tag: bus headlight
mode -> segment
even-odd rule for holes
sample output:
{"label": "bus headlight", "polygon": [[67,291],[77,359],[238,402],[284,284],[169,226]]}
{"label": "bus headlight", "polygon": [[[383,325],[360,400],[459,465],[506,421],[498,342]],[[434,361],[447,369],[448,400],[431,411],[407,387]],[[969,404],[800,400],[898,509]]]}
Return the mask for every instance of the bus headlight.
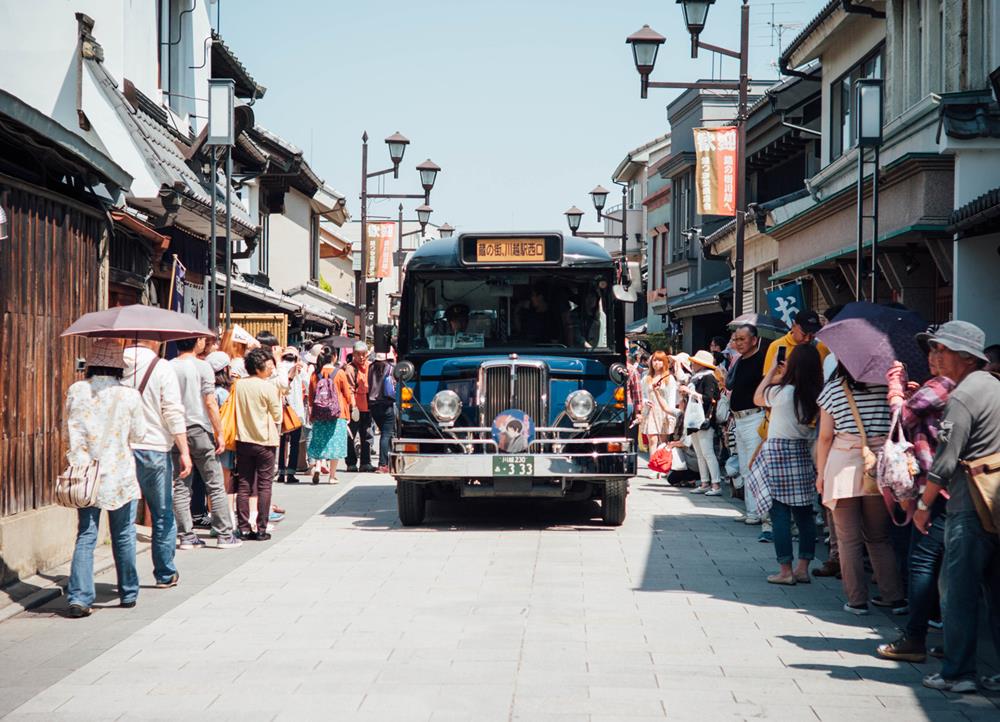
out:
{"label": "bus headlight", "polygon": [[442,423],[451,424],[456,420],[461,412],[462,404],[459,395],[451,390],[446,389],[438,392],[433,398],[431,404],[431,411],[436,420]]}
{"label": "bus headlight", "polygon": [[586,422],[590,418],[594,411],[596,406],[594,398],[590,392],[581,389],[573,392],[567,397],[566,404],[566,413],[573,422],[578,423]]}

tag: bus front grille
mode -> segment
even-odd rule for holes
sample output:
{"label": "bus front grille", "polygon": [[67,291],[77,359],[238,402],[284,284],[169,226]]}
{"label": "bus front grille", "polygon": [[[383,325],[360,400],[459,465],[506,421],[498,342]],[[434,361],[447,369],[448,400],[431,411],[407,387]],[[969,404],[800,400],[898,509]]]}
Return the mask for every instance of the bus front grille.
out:
{"label": "bus front grille", "polygon": [[548,378],[547,369],[542,362],[491,362],[481,365],[477,392],[480,415],[480,426],[491,426],[497,415],[508,409],[518,409],[527,414],[537,426],[546,426],[548,422]]}

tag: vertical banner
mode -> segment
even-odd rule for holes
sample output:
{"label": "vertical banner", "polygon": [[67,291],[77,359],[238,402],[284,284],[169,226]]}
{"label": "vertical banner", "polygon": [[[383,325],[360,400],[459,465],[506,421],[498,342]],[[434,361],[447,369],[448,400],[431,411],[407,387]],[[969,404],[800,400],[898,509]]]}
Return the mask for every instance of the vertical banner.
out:
{"label": "vertical banner", "polygon": [[[179,260],[176,254],[174,254],[171,274],[170,287],[168,293],[168,309],[180,313],[184,313],[185,299],[185,282],[186,268]],[[178,352],[175,343],[171,341],[166,344],[164,355],[165,359],[171,359],[177,356]]]}
{"label": "vertical banner", "polygon": [[767,292],[767,300],[770,312],[774,316],[782,320],[790,328],[792,324],[792,319],[797,313],[805,308],[802,286],[798,283],[794,283]]}
{"label": "vertical banner", "polygon": [[697,214],[702,215],[735,216],[736,212],[737,146],[737,127],[721,127],[719,128],[693,128],[696,157],[696,170],[695,175]]}
{"label": "vertical banner", "polygon": [[393,241],[395,237],[395,222],[389,221],[367,222],[368,256],[366,260],[366,277],[370,279],[383,278],[391,274],[392,261]]}

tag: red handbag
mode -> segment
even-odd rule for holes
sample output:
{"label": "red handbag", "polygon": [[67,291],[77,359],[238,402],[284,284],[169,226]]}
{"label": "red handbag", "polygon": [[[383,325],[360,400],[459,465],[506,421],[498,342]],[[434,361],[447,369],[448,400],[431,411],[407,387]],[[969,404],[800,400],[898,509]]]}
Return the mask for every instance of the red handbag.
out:
{"label": "red handbag", "polygon": [[669,473],[672,468],[672,463],[673,457],[672,450],[667,444],[662,444],[651,454],[648,465],[649,469],[657,473]]}

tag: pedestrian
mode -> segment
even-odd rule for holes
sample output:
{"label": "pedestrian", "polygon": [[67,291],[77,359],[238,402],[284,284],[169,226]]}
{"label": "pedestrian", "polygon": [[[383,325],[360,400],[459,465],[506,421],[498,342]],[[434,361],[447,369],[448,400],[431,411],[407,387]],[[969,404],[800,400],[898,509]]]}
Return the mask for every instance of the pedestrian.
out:
{"label": "pedestrian", "polygon": [[[714,358],[708,350],[701,350],[689,358],[693,373],[688,385],[682,387],[681,392],[687,395],[687,404],[700,403],[704,412],[704,421],[696,428],[688,428],[697,457],[700,476],[700,485],[691,490],[691,493],[721,496],[721,470],[715,448],[714,410],[719,397],[719,386],[715,376]],[[687,424],[687,412],[685,412],[685,424]]]}
{"label": "pedestrian", "polygon": [[832,510],[837,535],[843,588],[847,599],[843,610],[856,615],[868,615],[868,587],[863,558],[863,548],[867,548],[881,594],[870,601],[877,606],[890,607],[895,614],[905,614],[907,610],[899,571],[890,538],[890,519],[877,485],[866,483],[865,446],[876,455],[883,445],[890,426],[890,411],[887,400],[887,386],[869,385],[855,381],[843,364],[839,364],[834,377],[826,383],[819,397],[821,410],[817,448],[817,491],[822,494],[824,506]]}
{"label": "pedestrian", "polygon": [[[282,403],[286,403],[303,423],[306,418],[305,400],[307,393],[308,377],[305,370],[305,363],[300,360],[298,350],[292,346],[288,346],[282,352],[281,360],[278,366],[278,375],[288,379],[288,390]],[[286,483],[299,483],[295,475],[298,467],[299,450],[303,426],[299,427],[281,435],[278,457],[278,479]]]}
{"label": "pedestrian", "polygon": [[244,361],[245,354],[258,343],[241,328],[236,326],[225,331],[221,339],[220,350],[226,353],[230,358],[230,373],[233,378],[246,378],[247,374]]}
{"label": "pedestrian", "polygon": [[[230,358],[224,351],[215,351],[206,358],[215,375],[214,381],[217,405],[221,409],[230,396],[233,383],[231,375]],[[236,489],[233,483],[233,471],[235,467],[235,452],[226,450],[218,456],[223,472],[227,494],[229,495],[230,511],[234,514],[234,506]]]}
{"label": "pedestrian", "polygon": [[[978,622],[980,618],[980,599],[985,596],[987,624],[994,648],[1000,650],[1000,536],[987,532],[976,508],[969,471],[980,460],[1000,453],[1000,380],[982,369],[989,362],[985,350],[985,335],[979,327],[964,321],[951,321],[917,337],[928,344],[936,369],[957,384],[950,394],[941,424],[937,448],[924,492],[919,499],[913,523],[919,532],[929,535],[933,508],[945,490],[948,495],[944,540],[945,552],[942,573],[942,607],[944,627],[944,659],[941,672],[924,677],[923,684],[930,688],[955,692],[976,692]],[[979,679],[979,685],[987,690],[1000,691],[1000,674]]]}
{"label": "pedestrian", "polygon": [[988,362],[984,370],[993,373],[1000,373],[1000,344],[995,344],[986,347],[984,350],[985,355],[987,356]]}
{"label": "pedestrian", "polygon": [[344,369],[349,384],[352,398],[357,402],[357,419],[351,416],[349,427],[351,440],[348,444],[346,460],[348,472],[372,472],[376,469],[371,463],[371,451],[372,441],[371,424],[372,420],[368,402],[368,347],[364,341],[359,340],[354,344],[352,358]]}
{"label": "pedestrian", "polygon": [[320,468],[324,460],[329,462],[329,484],[337,483],[336,473],[339,460],[349,455],[348,432],[349,419],[358,418],[357,405],[345,370],[333,363],[333,350],[325,346],[316,365],[316,371],[310,381],[309,398],[313,421],[313,429],[307,456],[315,460],[312,478],[312,484],[318,484],[320,479]]}
{"label": "pedestrian", "polygon": [[[272,537],[267,531],[271,507],[271,492],[276,464],[276,454],[278,443],[278,424],[281,419],[281,404],[278,388],[272,381],[274,366],[273,354],[260,347],[247,353],[245,363],[249,377],[238,382],[233,389],[236,421],[236,461],[239,477],[237,497],[237,512],[239,528],[244,539],[267,541]],[[252,529],[249,514],[251,492],[257,496],[256,532]]]}
{"label": "pedestrian", "polygon": [[[144,501],[150,513],[150,524],[152,533],[151,552],[156,588],[169,588],[178,585],[179,574],[174,561],[176,549],[176,522],[173,506],[173,478],[184,479],[192,472],[192,465],[187,442],[186,418],[177,377],[173,367],[159,357],[159,342],[140,339],[124,350],[125,367],[122,380],[123,385],[136,389],[142,398],[146,431],[140,440],[131,443],[136,465],[137,476]],[[176,461],[180,468],[175,469],[171,451],[175,446],[178,450]]]}
{"label": "pedestrian", "polygon": [[787,357],[793,347],[802,344],[815,345],[823,360],[829,353],[829,349],[821,342],[815,340],[815,335],[822,327],[822,323],[818,314],[811,310],[803,310],[796,313],[792,318],[792,324],[788,333],[770,344],[767,349],[764,364],[765,373],[775,367],[780,356]]}
{"label": "pedestrian", "polygon": [[745,484],[750,472],[750,465],[762,442],[759,429],[764,420],[764,411],[755,401],[755,393],[764,377],[765,352],[755,326],[748,324],[737,327],[733,335],[733,348],[739,355],[730,368],[726,385],[730,393],[730,414],[733,420],[733,429],[741,483],[744,490],[745,513],[736,519],[748,525],[763,525],[759,541],[770,541],[772,533],[768,519],[758,513],[758,502]]}
{"label": "pedestrian", "polygon": [[93,551],[97,543],[102,509],[108,512],[112,552],[115,562],[120,608],[135,607],[139,589],[136,556],[135,522],[137,502],[141,493],[136,474],[135,463],[129,444],[141,440],[147,431],[141,398],[137,391],[120,385],[125,365],[121,343],[113,339],[99,339],[94,342],[86,360],[85,379],[70,386],[67,392],[64,416],[68,447],[67,460],[70,465],[87,467],[93,461],[100,463],[96,506],[77,509],[78,529],[67,588],[68,616],[76,618],[89,616],[95,596]]}
{"label": "pedestrian", "polygon": [[648,436],[648,447],[651,454],[657,447],[666,442],[675,429],[680,411],[678,404],[678,382],[670,373],[668,356],[663,350],[656,350],[651,356],[647,373],[641,380],[642,402],[642,415],[640,423],[640,432]]}
{"label": "pedestrian", "polygon": [[[911,528],[908,570],[908,590],[910,613],[903,635],[893,642],[877,647],[877,655],[882,658],[920,663],[926,660],[926,638],[931,618],[939,619],[940,600],[938,591],[939,577],[944,558],[944,536],[947,517],[945,497],[938,497],[930,508],[928,534],[922,534],[915,527]],[[887,373],[890,407],[900,406],[900,421],[906,436],[912,443],[919,470],[913,484],[920,494],[924,492],[938,442],[941,420],[951,392],[955,386],[955,382],[942,374],[937,364],[937,354],[928,354],[928,363],[932,377],[917,390],[909,389],[904,365],[898,361]]]}
{"label": "pedestrian", "polygon": [[387,354],[379,352],[375,356],[375,362],[370,364],[368,380],[369,393],[368,397],[370,413],[379,434],[378,473],[389,473],[389,455],[392,440],[395,435],[395,412],[396,388],[393,373],[394,366],[389,360]]}
{"label": "pedestrian", "polygon": [[[205,343],[205,338],[179,339],[174,343],[180,354],[169,362],[177,377],[182,403],[184,407],[188,447],[192,461],[204,483],[205,492],[211,506],[211,528],[215,533],[218,549],[238,548],[242,542],[235,535],[232,515],[230,511],[223,472],[219,457],[225,451],[218,403],[215,391],[215,376],[209,363],[197,357]],[[191,505],[191,476],[175,479],[173,483],[173,503],[178,533],[178,549],[185,550],[205,546],[205,542],[194,533]],[[173,464],[178,464],[179,449],[175,446],[173,453]]]}
{"label": "pedestrian", "polygon": [[[822,363],[818,351],[810,345],[799,345],[793,348],[786,362],[769,371],[755,391],[754,403],[771,409],[768,435],[754,461],[746,487],[760,492],[753,495],[757,503],[764,507],[771,501],[770,514],[773,524],[773,540],[780,571],[767,577],[768,583],[786,585],[810,583],[809,564],[815,558],[816,526],[813,508],[815,493],[816,471],[812,455],[815,423],[819,415],[818,398],[823,387]],[[792,523],[793,517],[799,533],[799,551],[797,564],[793,570],[793,546]]]}

